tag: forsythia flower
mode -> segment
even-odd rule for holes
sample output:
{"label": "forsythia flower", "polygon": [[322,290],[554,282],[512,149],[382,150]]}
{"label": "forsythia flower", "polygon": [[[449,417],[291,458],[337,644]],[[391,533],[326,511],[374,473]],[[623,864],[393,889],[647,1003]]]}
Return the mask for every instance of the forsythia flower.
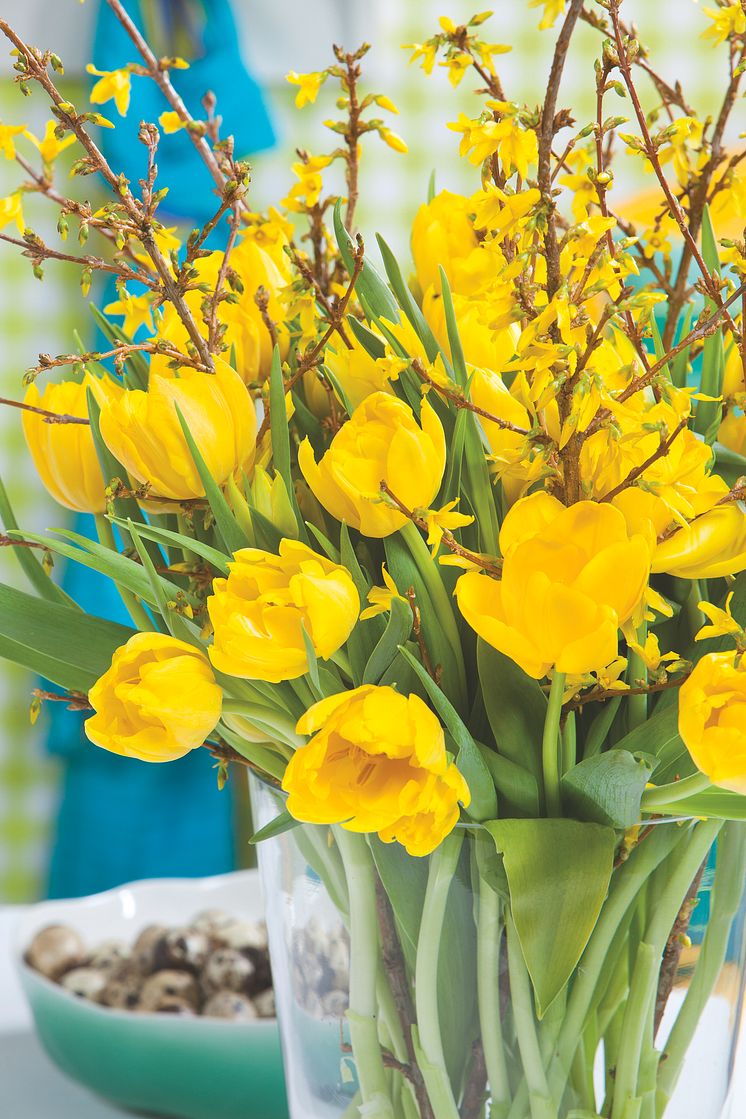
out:
{"label": "forsythia flower", "polygon": [[153,328],[152,309],[152,299],[146,294],[134,296],[122,288],[119,294],[119,299],[107,305],[104,309],[106,315],[124,316],[123,329],[128,336],[134,337],[141,325],[145,325],[151,332]]}
{"label": "forsythia flower", "polygon": [[166,135],[176,133],[185,127],[185,123],[176,111],[165,111],[159,117],[159,123],[163,131]]}
{"label": "forsythia flower", "polygon": [[59,139],[54,132],[57,126],[55,121],[51,120],[46,123],[44,137],[40,140],[28,130],[23,133],[34,145],[38,149],[45,164],[51,164],[60,153],[76,142],[75,135],[69,135]]}
{"label": "forsythia flower", "polygon": [[311,707],[298,723],[297,733],[314,735],[308,744],[297,749],[287,766],[282,788],[288,793],[287,809],[295,819],[318,824],[340,824],[347,830],[365,833],[376,832],[384,842],[399,841],[411,856],[426,856],[451,832],[459,817],[459,802],[468,805],[471,797],[465,780],[446,753],[443,729],[435,715],[417,695],[402,696],[391,687],[367,685],[325,699]]}
{"label": "forsythia flower", "polygon": [[220,718],[222,695],[206,657],[191,645],[162,633],[137,633],[114,653],[111,666],[91,689],[88,698],[96,713],[84,723],[87,737],[95,744],[113,753],[150,762],[173,761],[201,746]]}
{"label": "forsythia flower", "polygon": [[694,640],[699,641],[722,636],[730,636],[735,638],[740,649],[744,643],[744,630],[731,613],[731,603],[735,592],[729,592],[723,610],[706,601],[700,602],[697,607],[707,618],[710,624],[701,627]]}
{"label": "forsythia flower", "polygon": [[382,564],[382,576],[384,583],[384,587],[372,587],[368,593],[367,598],[370,605],[363,610],[360,615],[360,620],[363,621],[390,611],[392,600],[397,597],[403,601],[409,601],[400,594],[393,579],[387,569],[385,564]]}
{"label": "forsythia flower", "polygon": [[257,428],[256,415],[252,399],[242,380],[226,361],[218,358],[215,363],[215,373],[210,375],[186,366],[175,372],[153,359],[147,391],[129,390],[103,405],[100,420],[101,434],[108,447],[136,482],[151,484],[153,495],[176,500],[188,500],[205,496],[205,490],[190,454],[176,410],[178,406],[213,478],[222,486],[236,471],[248,469],[253,461]]}
{"label": "forsythia flower", "polygon": [[543,491],[517,501],[506,517],[499,536],[504,561],[501,581],[469,571],[459,579],[456,589],[458,605],[466,620],[484,640],[513,659],[529,675],[540,679],[554,666],[559,673],[584,674],[614,661],[618,651],[618,630],[640,606],[647,583],[650,566],[648,546],[643,535],[629,536],[623,516],[610,505],[583,501],[567,507]]}
{"label": "forsythia flower", "polygon": [[538,29],[544,29],[551,28],[554,24],[559,15],[563,12],[565,4],[565,0],[530,0],[529,7],[534,8],[539,7],[543,7],[543,15]]}
{"label": "forsythia flower", "polygon": [[22,193],[18,191],[8,196],[0,199],[0,229],[11,222],[15,222],[17,229],[22,234],[25,229],[25,221],[22,206]]}
{"label": "forsythia flower", "polygon": [[381,138],[392,150],[405,155],[408,151],[408,146],[401,136],[392,130],[382,126],[378,131]]}
{"label": "forsythia flower", "polygon": [[732,652],[706,654],[697,664],[679,690],[679,732],[696,766],[716,785],[746,796],[746,663],[740,654]]}
{"label": "forsythia flower", "polygon": [[320,462],[316,463],[312,447],[308,439],[301,444],[298,454],[300,468],[311,490],[319,501],[337,520],[345,522],[367,536],[385,537],[401,528],[407,521],[406,515],[381,500],[381,481],[385,482],[396,496],[408,509],[427,508],[437,493],[444,473],[446,457],[445,437],[441,423],[427,400],[423,401],[419,427],[409,406],[395,397],[379,391],[366,398],[337,433]]}
{"label": "forsythia flower", "polygon": [[86,69],[89,74],[98,76],[100,80],[94,84],[90,94],[90,100],[92,104],[103,104],[113,99],[117,109],[121,116],[126,116],[130,101],[131,87],[131,73],[125,68],[109,71],[98,70],[92,64],[88,64]]}
{"label": "forsythia flower", "polygon": [[[106,506],[104,481],[89,424],[47,423],[41,415],[25,410],[22,416],[24,434],[37,471],[47,490],[61,505],[79,512],[102,513]],[[102,381],[87,372],[81,382],[69,381],[47,384],[42,394],[34,382],[29,385],[24,398],[25,404],[59,414],[88,419],[87,388],[91,389],[100,404],[121,395],[122,390],[111,380]]]}
{"label": "forsythia flower", "polygon": [[308,671],[308,661],[303,634],[304,628],[316,653],[326,660],[345,644],[357,621],[360,605],[358,593],[347,570],[315,552],[303,543],[287,539],[280,542],[279,555],[251,548],[235,552],[228,579],[215,579],[207,607],[214,630],[214,644],[209,650],[211,661],[218,670],[233,676],[276,683],[297,678]]}
{"label": "forsythia flower", "polygon": [[470,524],[475,520],[473,516],[455,512],[455,507],[458,503],[458,499],[454,499],[439,510],[428,510],[425,515],[428,531],[427,542],[431,549],[431,555],[435,558],[443,536],[444,531],[452,531]]}
{"label": "forsythia flower", "polygon": [[[528,177],[529,164],[535,164],[538,158],[538,142],[536,132],[529,128],[521,128],[511,115],[505,115],[499,120],[471,120],[462,113],[457,121],[448,125],[448,129],[463,133],[459,153],[468,157],[471,163],[478,166],[497,152],[504,174],[509,176],[516,172],[523,178]],[[489,102],[489,106],[499,106],[503,109],[509,107],[503,102]]]}
{"label": "forsythia flower", "polygon": [[299,74],[291,70],[286,76],[286,80],[291,84],[299,87],[295,100],[296,107],[301,108],[310,103],[314,103],[321,87],[327,76],[326,72],[314,72],[303,74]]}
{"label": "forsythia flower", "polygon": [[16,152],[14,140],[15,135],[26,133],[26,129],[24,125],[15,126],[0,123],[0,153],[7,159],[11,160],[15,159]]}
{"label": "forsythia flower", "polygon": [[712,26],[706,29],[702,34],[702,38],[712,38],[716,45],[724,41],[732,35],[742,35],[746,30],[746,15],[739,0],[731,0],[731,2],[723,7],[715,8],[703,8],[704,13],[712,22]]}

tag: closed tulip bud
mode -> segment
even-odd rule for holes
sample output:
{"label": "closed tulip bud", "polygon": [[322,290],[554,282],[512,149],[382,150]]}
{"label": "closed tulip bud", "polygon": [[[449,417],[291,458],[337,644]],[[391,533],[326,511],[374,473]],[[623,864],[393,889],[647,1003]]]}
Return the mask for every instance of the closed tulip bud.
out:
{"label": "closed tulip bud", "polygon": [[[98,514],[105,510],[105,486],[90,426],[86,424],[47,422],[41,415],[25,410],[22,419],[25,438],[37,471],[47,490],[62,505],[75,511]],[[101,405],[107,398],[116,399],[122,392],[112,380],[102,381],[87,372],[82,382],[68,381],[47,384],[42,394],[33,382],[26,391],[23,403],[61,415],[88,418],[87,389],[91,389]]]}
{"label": "closed tulip bud", "polygon": [[220,718],[222,695],[206,657],[191,645],[162,633],[138,633],[114,653],[111,666],[90,690],[89,700],[96,713],[85,722],[85,733],[93,743],[113,753],[150,762],[172,761],[201,746]]}
{"label": "closed tulip bud", "polygon": [[155,496],[181,501],[204,497],[205,491],[184,436],[176,409],[177,405],[213,478],[221,486],[236,472],[249,469],[254,458],[257,427],[255,408],[251,396],[238,374],[223,359],[216,359],[214,375],[186,367],[175,372],[156,360],[152,362],[148,390],[129,390],[103,406],[100,419],[101,433],[109,449],[125,467],[133,480],[150,485]]}
{"label": "closed tulip bud", "polygon": [[429,507],[438,492],[445,468],[446,455],[445,438],[441,423],[427,400],[423,401],[419,426],[410,407],[395,397],[379,391],[366,398],[336,435],[320,462],[316,463],[310,442],[306,438],[299,448],[298,460],[302,472],[315,497],[336,519],[357,529],[365,536],[382,538],[402,528],[407,519],[401,511],[381,501],[381,482],[385,482],[397,499],[410,510]]}
{"label": "closed tulip bud", "polygon": [[213,595],[206,601],[214,632],[214,644],[209,650],[212,663],[218,670],[233,676],[276,683],[296,678],[306,673],[309,667],[303,629],[319,657],[327,659],[340,649],[354,628],[360,609],[359,595],[347,570],[316,553],[306,545],[292,540],[282,540],[279,555],[255,549],[244,549],[236,553],[227,579],[216,579],[213,584]]}
{"label": "closed tulip bud", "polygon": [[705,655],[696,665],[692,673],[679,690],[679,733],[697,767],[716,785],[746,796],[746,659],[732,651]]}
{"label": "closed tulip bud", "polygon": [[629,536],[623,515],[611,505],[583,501],[567,507],[543,491],[517,501],[506,517],[499,536],[504,562],[501,581],[471,571],[460,577],[456,589],[458,605],[466,620],[485,641],[514,660],[529,675],[538,679],[546,675],[552,666],[562,673],[583,674],[611,663],[618,653],[618,628],[630,619],[640,605],[647,584],[650,568],[649,547],[643,535]]}
{"label": "closed tulip bud", "polygon": [[421,205],[415,216],[412,228],[411,243],[417,278],[424,293],[432,284],[440,292],[439,266],[443,267],[453,288],[459,290],[460,273],[466,258],[479,244],[472,222],[473,205],[469,198],[443,190],[428,203]]}
{"label": "closed tulip bud", "polygon": [[282,787],[288,794],[287,809],[295,819],[316,824],[340,824],[350,832],[377,832],[383,842],[399,841],[413,857],[429,855],[452,830],[459,819],[459,802],[468,806],[471,797],[465,780],[446,753],[443,729],[436,716],[417,695],[404,696],[387,686],[366,685],[323,700],[311,707],[297,724],[297,732],[314,736],[294,753],[286,769]]}

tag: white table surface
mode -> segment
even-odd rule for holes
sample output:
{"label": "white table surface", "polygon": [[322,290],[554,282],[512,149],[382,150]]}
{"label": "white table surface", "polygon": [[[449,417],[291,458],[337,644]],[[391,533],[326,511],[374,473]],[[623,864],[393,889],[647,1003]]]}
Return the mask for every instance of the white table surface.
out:
{"label": "white table surface", "polygon": [[[13,969],[11,958],[11,942],[15,925],[24,910],[20,907],[0,907],[0,1119],[125,1119],[133,1114],[116,1107],[93,1095],[63,1074],[47,1057],[36,1038],[29,1009]],[[723,1042],[727,1027],[718,1008],[711,1004],[707,1012],[713,1016],[701,1024],[704,1045],[699,1054],[703,1059],[699,1068],[687,1067],[677,1094],[677,1119],[700,1119],[711,1114],[707,1092],[714,1071],[723,1061]],[[730,1119],[743,1119],[746,1114],[746,1047],[743,1029],[734,1079],[733,1104]]]}

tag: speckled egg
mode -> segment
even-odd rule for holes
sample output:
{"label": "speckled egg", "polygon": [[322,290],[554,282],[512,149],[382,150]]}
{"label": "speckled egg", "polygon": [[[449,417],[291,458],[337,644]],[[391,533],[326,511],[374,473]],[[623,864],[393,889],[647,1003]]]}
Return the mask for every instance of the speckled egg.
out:
{"label": "speckled egg", "polygon": [[181,970],[165,969],[155,973],[146,980],[142,987],[138,1004],[138,1009],[146,1011],[157,1011],[165,1000],[174,999],[185,1001],[196,1010],[200,1000],[199,988],[195,978],[188,972]]}
{"label": "speckled egg", "polygon": [[57,979],[67,971],[82,966],[87,958],[84,941],[76,930],[68,926],[58,924],[45,927],[35,935],[26,953],[26,960],[32,968],[51,979]]}
{"label": "speckled egg", "polygon": [[226,946],[240,950],[267,951],[268,944],[266,924],[262,921],[243,921],[234,919],[231,923],[220,929],[219,936]]}
{"label": "speckled egg", "polygon": [[107,975],[105,971],[99,968],[89,967],[74,968],[63,975],[59,984],[66,990],[78,997],[91,1001],[98,1002],[107,983]]}
{"label": "speckled egg", "polygon": [[256,968],[254,962],[241,952],[233,948],[218,948],[210,954],[200,975],[204,992],[209,995],[220,990],[228,990],[247,993],[256,982]]}
{"label": "speckled egg", "polygon": [[144,927],[136,938],[132,948],[132,958],[144,974],[148,974],[154,970],[156,949],[159,943],[168,934],[168,927],[156,924]]}
{"label": "speckled egg", "polygon": [[183,969],[198,973],[204,965],[212,947],[209,936],[198,930],[187,927],[170,929],[157,943],[154,950],[154,969]]}
{"label": "speckled egg", "polygon": [[100,943],[94,948],[89,957],[88,963],[90,967],[108,971],[127,961],[130,957],[130,949],[124,942],[117,940],[108,940]]}
{"label": "speckled egg", "polygon": [[271,987],[254,996],[253,1000],[254,1006],[259,1016],[263,1018],[276,1018],[276,1012],[275,993]]}

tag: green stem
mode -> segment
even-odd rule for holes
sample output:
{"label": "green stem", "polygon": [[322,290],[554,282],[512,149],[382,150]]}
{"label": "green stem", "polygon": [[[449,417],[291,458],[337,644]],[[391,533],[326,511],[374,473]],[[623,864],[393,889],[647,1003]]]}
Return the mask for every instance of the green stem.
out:
{"label": "green stem", "polygon": [[710,908],[710,916],[693,977],[665,1046],[658,1077],[657,1113],[662,1116],[674,1091],[684,1059],[693,1038],[702,1013],[711,995],[725,960],[732,924],[741,902],[746,871],[746,828],[742,822],[727,822],[718,840],[717,856]]}
{"label": "green stem", "polygon": [[595,717],[588,732],[585,742],[583,756],[585,758],[594,756],[601,752],[622,701],[622,696],[616,696],[604,702],[601,710]]}
{"label": "green stem", "polygon": [[655,1003],[658,975],[667,940],[695,876],[723,825],[723,821],[705,821],[696,825],[688,832],[686,844],[671,868],[666,887],[657,899],[643,940],[638,947],[624,1019],[622,1039],[616,1073],[612,1119],[627,1119],[628,1114],[639,1110],[638,1082],[646,1020]]}
{"label": "green stem", "polygon": [[376,992],[379,963],[379,943],[373,860],[365,838],[336,827],[335,834],[344,865],[349,893],[350,953],[350,982],[348,1018],[351,1042],[362,1098],[361,1112],[371,1119],[395,1119],[388,1088],[388,1081],[379,1040],[377,1019],[378,1005]]}
{"label": "green stem", "polygon": [[[193,536],[193,531],[187,521],[187,519],[183,513],[179,512],[177,515],[178,532],[185,537],[189,537]],[[183,558],[185,563],[195,563],[199,562],[199,558],[195,552],[185,546],[182,548]]]}
{"label": "green stem", "polygon": [[[648,694],[644,693],[630,695],[627,700],[628,730],[633,730],[644,723],[648,716]],[[646,685],[648,678],[648,671],[645,663],[638,653],[630,649],[628,654],[627,681],[632,687],[637,686],[641,683]],[[647,637],[647,623],[643,622],[637,633],[637,643],[644,647]]]}
{"label": "green stem", "polygon": [[518,937],[512,917],[507,913],[506,920],[508,959],[512,1008],[515,1022],[516,1035],[529,1096],[531,1119],[557,1119],[557,1110],[553,1105],[536,1027],[536,1020],[529,978]]}
{"label": "green stem", "polygon": [[552,680],[543,733],[542,754],[546,814],[550,817],[559,817],[561,813],[559,747],[560,724],[562,709],[562,702],[566,675],[555,671]]}
{"label": "green stem", "polygon": [[[115,583],[118,593],[134,624],[140,631],[147,632],[157,631],[157,627],[148,613],[145,607],[135,594],[126,588],[122,587],[119,583]],[[100,543],[119,554],[116,544],[111,523],[103,514],[95,514],[95,520],[97,535]]]}
{"label": "green stem", "polygon": [[499,896],[483,877],[474,875],[478,893],[477,944],[477,975],[480,1027],[493,1111],[496,1115],[501,1113],[501,1108],[507,1109],[510,1101],[510,1087],[506,1063],[500,1002],[500,962],[503,926],[501,915],[501,902]]}
{"label": "green stem", "polygon": [[567,716],[564,727],[561,733],[561,775],[569,771],[577,763],[577,739],[575,713],[574,711],[570,711]]}
{"label": "green stem", "polygon": [[459,1119],[459,1114],[447,1070],[440,1027],[440,1011],[438,1003],[438,984],[439,958],[447,901],[460,856],[464,833],[455,829],[435,850],[431,856],[417,948],[415,971],[415,996],[418,1031],[418,1045],[422,1055],[421,1070],[432,1106],[435,1119]]}
{"label": "green stem", "polygon": [[576,972],[550,1072],[549,1079],[553,1097],[559,1099],[563,1095],[573,1057],[583,1031],[597,988],[605,979],[608,958],[619,928],[631,906],[636,904],[645,882],[685,835],[681,828],[670,826],[656,826],[652,834],[634,850],[626,863],[615,873],[609,894]]}
{"label": "green stem", "polygon": [[401,530],[401,535],[424,582],[436,613],[437,618],[452,649],[457,669],[459,683],[463,696],[467,695],[466,675],[461,642],[451,600],[441,577],[436,561],[431,557],[429,549],[416,525],[408,520]]}
{"label": "green stem", "polygon": [[644,792],[641,806],[643,812],[657,812],[660,807],[674,804],[685,799],[690,796],[704,792],[711,787],[711,780],[701,772],[672,783],[658,786],[649,789]]}

